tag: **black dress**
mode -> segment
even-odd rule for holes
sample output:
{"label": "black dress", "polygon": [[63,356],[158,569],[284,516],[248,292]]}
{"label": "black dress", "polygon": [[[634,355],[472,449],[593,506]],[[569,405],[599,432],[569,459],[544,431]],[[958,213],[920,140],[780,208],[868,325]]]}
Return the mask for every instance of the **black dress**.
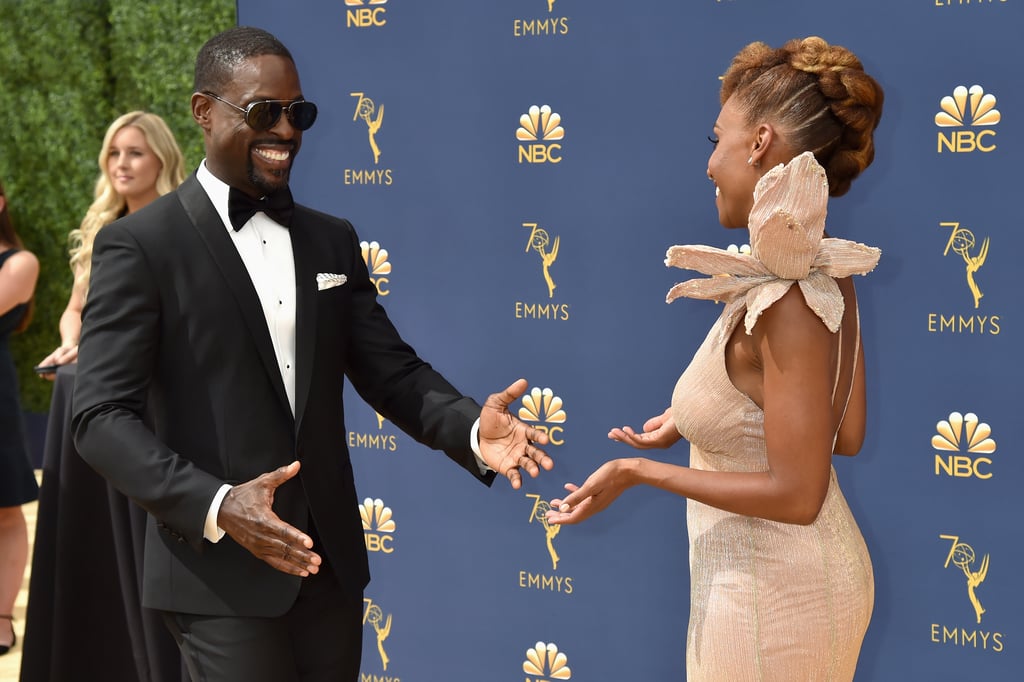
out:
{"label": "black dress", "polygon": [[[19,506],[38,498],[38,489],[28,451],[23,416],[20,404],[16,371],[8,346],[8,340],[11,333],[20,323],[27,310],[27,304],[20,304],[0,316],[0,507]],[[0,269],[16,249],[11,249],[0,254]]]}

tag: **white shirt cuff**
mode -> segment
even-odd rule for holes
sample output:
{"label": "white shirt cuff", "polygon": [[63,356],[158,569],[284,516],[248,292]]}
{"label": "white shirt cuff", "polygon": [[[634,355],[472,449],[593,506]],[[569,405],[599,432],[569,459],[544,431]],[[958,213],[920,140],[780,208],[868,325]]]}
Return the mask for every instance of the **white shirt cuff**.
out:
{"label": "white shirt cuff", "polygon": [[495,471],[485,463],[481,456],[479,444],[479,430],[480,420],[478,417],[471,428],[470,439],[470,445],[476,458],[481,474],[486,474]]}
{"label": "white shirt cuff", "polygon": [[224,497],[232,486],[228,484],[224,484],[218,491],[212,501],[207,514],[203,534],[204,538],[212,543],[217,543],[222,539],[226,532],[217,526],[217,520],[220,508]]}

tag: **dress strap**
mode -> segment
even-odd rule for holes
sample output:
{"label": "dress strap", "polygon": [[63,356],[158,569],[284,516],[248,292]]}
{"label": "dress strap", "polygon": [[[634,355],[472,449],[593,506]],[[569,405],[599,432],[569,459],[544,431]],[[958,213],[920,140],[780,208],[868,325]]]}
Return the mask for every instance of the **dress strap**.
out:
{"label": "dress strap", "polygon": [[11,248],[5,251],[0,252],[0,266],[2,266],[10,256],[12,256],[20,250],[16,248]]}
{"label": "dress strap", "polygon": [[838,411],[839,416],[835,433],[833,439],[833,449],[837,440],[854,388],[858,366],[861,340],[860,335],[859,306],[855,299],[853,317],[854,327],[852,331],[853,339],[852,353],[849,361],[844,363],[846,343],[844,338],[844,334],[852,333],[841,326],[839,332],[839,358],[837,364],[832,397],[834,412],[840,404],[836,399],[841,387],[844,366],[849,365],[849,381],[845,396]]}

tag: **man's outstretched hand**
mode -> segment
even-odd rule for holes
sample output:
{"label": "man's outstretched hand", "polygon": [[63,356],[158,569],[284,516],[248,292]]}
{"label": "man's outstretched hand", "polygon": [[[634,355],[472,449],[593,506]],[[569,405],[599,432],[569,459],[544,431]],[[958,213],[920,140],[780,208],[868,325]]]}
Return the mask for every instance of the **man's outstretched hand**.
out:
{"label": "man's outstretched hand", "polygon": [[293,575],[304,577],[318,572],[322,560],[319,555],[311,551],[314,542],[308,535],[281,520],[272,510],[275,489],[299,473],[300,463],[295,461],[290,464],[264,474],[248,482],[234,486],[223,499],[216,523],[240,545],[277,570]]}
{"label": "man's outstretched hand", "polygon": [[537,477],[541,468],[548,470],[553,469],[553,461],[537,444],[546,445],[550,440],[545,432],[524,423],[510,413],[508,406],[524,394],[528,386],[526,379],[520,379],[499,393],[491,394],[484,403],[480,416],[479,443],[481,456],[485,463],[500,474],[507,477],[513,489],[521,488],[521,470],[525,470],[531,477]]}

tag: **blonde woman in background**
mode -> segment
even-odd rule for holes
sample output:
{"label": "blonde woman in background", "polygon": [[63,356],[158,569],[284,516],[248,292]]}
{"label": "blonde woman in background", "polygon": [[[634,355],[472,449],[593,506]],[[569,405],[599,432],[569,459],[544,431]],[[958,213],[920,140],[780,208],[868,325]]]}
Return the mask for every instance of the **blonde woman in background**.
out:
{"label": "blonde woman in background", "polygon": [[78,229],[71,231],[70,265],[74,275],[74,283],[68,304],[60,319],[59,326],[61,342],[59,347],[41,361],[39,370],[41,376],[52,379],[57,366],[77,361],[82,311],[88,290],[93,242],[98,231],[106,225],[145,206],[154,199],[175,189],[184,179],[184,158],[172,133],[162,118],[152,113],[133,111],[118,117],[106,130],[98,159],[100,172],[95,191],[95,198]]}

